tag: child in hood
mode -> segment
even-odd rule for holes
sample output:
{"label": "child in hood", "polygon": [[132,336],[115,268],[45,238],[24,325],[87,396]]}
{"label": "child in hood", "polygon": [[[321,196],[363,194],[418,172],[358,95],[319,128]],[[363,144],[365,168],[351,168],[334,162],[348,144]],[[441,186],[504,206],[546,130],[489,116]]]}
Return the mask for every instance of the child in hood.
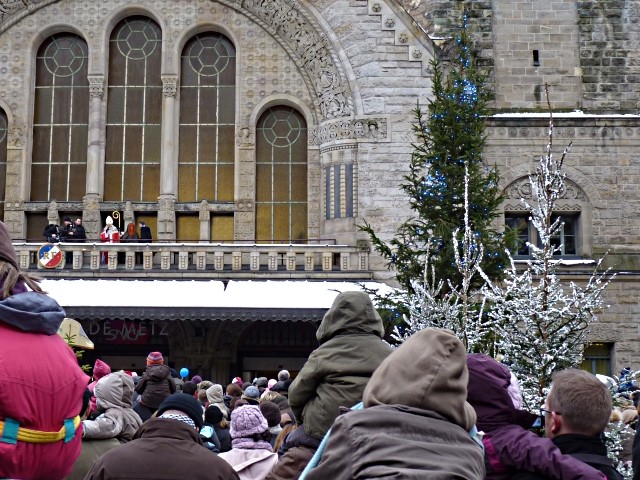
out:
{"label": "child in hood", "polygon": [[141,379],[136,386],[135,390],[140,396],[139,403],[133,408],[144,421],[148,420],[168,396],[176,392],[176,384],[171,376],[170,367],[164,364],[164,358],[160,352],[151,352],[147,358],[147,367]]}
{"label": "child in hood", "polygon": [[98,358],[94,364],[93,371],[93,381],[89,384],[87,388],[91,391],[92,395],[90,401],[90,417],[96,410],[97,406],[96,402],[96,398],[94,394],[94,389],[99,380],[105,376],[111,373],[111,369],[109,365],[105,362],[99,359]]}

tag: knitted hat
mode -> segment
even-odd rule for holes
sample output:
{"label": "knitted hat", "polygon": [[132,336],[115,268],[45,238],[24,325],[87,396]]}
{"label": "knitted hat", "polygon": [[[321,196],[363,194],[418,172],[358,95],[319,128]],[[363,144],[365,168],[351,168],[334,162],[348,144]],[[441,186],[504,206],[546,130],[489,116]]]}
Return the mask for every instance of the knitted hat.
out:
{"label": "knitted hat", "polygon": [[277,380],[273,379],[269,379],[268,383],[268,387],[266,388],[271,389],[277,382]]}
{"label": "knitted hat", "polygon": [[202,382],[202,377],[198,375],[194,375],[191,379],[191,381],[197,385],[201,382]]}
{"label": "knitted hat", "polygon": [[172,410],[177,410],[185,414],[194,421],[195,425],[199,428],[201,428],[203,424],[203,413],[202,408],[198,401],[193,396],[182,393],[175,393],[165,398],[157,411],[157,417],[161,416],[165,411]]}
{"label": "knitted hat", "polygon": [[243,380],[239,377],[234,377],[234,379],[232,381],[233,384],[239,384],[237,385],[242,386],[244,384]]}
{"label": "knitted hat", "polygon": [[0,259],[5,261],[11,264],[17,270],[19,270],[18,262],[15,250],[12,244],[12,240],[8,232],[4,223],[0,221]]}
{"label": "knitted hat", "polygon": [[157,352],[152,352],[147,356],[147,360],[146,362],[147,366],[154,365],[163,365],[164,361],[162,354],[163,353]]}
{"label": "knitted hat", "polygon": [[250,402],[257,402],[259,401],[260,393],[258,387],[251,385],[247,387],[243,394],[241,398],[246,400]]}
{"label": "knitted hat", "polygon": [[230,434],[232,439],[243,438],[247,438],[267,431],[269,427],[267,421],[257,406],[249,405],[236,408],[231,415],[231,423]]}
{"label": "knitted hat", "polygon": [[94,380],[98,380],[106,375],[111,373],[111,369],[109,365],[103,361],[99,359],[97,359],[94,364],[93,370],[93,374]]}
{"label": "knitted hat", "polygon": [[222,420],[224,416],[222,412],[218,406],[214,405],[211,405],[205,409],[204,417],[206,422],[213,425],[216,425]]}
{"label": "knitted hat", "polygon": [[284,381],[289,380],[290,376],[290,375],[289,371],[285,370],[281,370],[278,374],[278,381]]}
{"label": "knitted hat", "polygon": [[270,428],[280,424],[281,420],[281,412],[279,406],[273,402],[269,401],[262,401],[259,406],[261,412],[267,421],[268,427]]}
{"label": "knitted hat", "polygon": [[259,388],[267,388],[268,384],[268,380],[267,377],[260,377],[256,379],[255,385]]}

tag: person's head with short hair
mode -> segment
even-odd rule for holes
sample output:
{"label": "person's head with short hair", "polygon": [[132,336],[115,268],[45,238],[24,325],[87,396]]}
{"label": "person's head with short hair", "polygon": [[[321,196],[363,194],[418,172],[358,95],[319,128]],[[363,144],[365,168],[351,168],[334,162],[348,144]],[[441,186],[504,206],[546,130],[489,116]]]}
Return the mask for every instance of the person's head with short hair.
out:
{"label": "person's head with short hair", "polygon": [[278,381],[286,381],[290,379],[290,375],[289,371],[285,370],[281,370],[278,374]]}
{"label": "person's head with short hair", "polygon": [[261,396],[260,401],[260,403],[265,402],[269,402],[273,401],[274,398],[279,397],[283,397],[280,393],[273,391],[267,391]]}
{"label": "person's head with short hair", "polygon": [[567,369],[554,374],[551,388],[545,403],[545,428],[546,436],[550,438],[565,434],[580,434],[590,436],[596,436],[602,433],[607,426],[612,409],[612,401],[610,392],[604,384],[594,375],[586,371],[575,369]]}
{"label": "person's head with short hair", "polygon": [[197,390],[197,386],[194,382],[190,381],[186,381],[183,385],[182,390],[183,393],[188,394],[193,396]]}
{"label": "person's head with short hair", "polygon": [[65,225],[69,225],[73,222],[72,221],[71,217],[67,216],[65,216],[63,220],[63,221]]}
{"label": "person's head with short hair", "polygon": [[82,224],[82,220],[81,218],[77,218],[75,221],[76,226],[77,225],[81,225]]}
{"label": "person's head with short hair", "polygon": [[279,406],[273,402],[269,401],[259,403],[260,411],[267,421],[268,427],[272,428],[280,425],[281,419],[281,412]]}

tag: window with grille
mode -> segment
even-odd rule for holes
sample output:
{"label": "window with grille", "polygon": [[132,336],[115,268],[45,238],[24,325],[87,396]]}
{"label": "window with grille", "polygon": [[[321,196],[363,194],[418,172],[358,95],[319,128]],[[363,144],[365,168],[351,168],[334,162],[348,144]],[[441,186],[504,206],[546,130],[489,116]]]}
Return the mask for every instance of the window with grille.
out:
{"label": "window with grille", "polygon": [[178,188],[178,201],[193,202],[205,199],[211,202],[232,202],[234,198],[235,101],[236,56],[234,47],[227,37],[218,33],[209,32],[197,35],[188,41],[183,50],[181,60],[180,109]]}
{"label": "window with grille", "polygon": [[32,158],[30,199],[34,201],[74,201],[81,200],[85,193],[88,127],[89,97],[87,45],[85,41],[76,35],[68,33],[62,33],[47,38],[38,50],[36,58],[36,73],[33,130],[33,154]]}
{"label": "window with grille", "polygon": [[595,374],[600,374],[610,376],[612,373],[611,360],[614,343],[593,343],[586,346],[583,355],[583,359],[580,368]]}
{"label": "window with grille", "polygon": [[256,242],[288,242],[303,241],[307,239],[307,127],[303,116],[292,107],[279,106],[268,109],[260,118],[257,124],[256,153]]}
{"label": "window with grille", "polygon": [[162,32],[155,22],[146,17],[136,16],[124,19],[113,29],[109,44],[109,76],[107,110],[105,172],[104,181],[104,200],[156,201],[159,195],[161,143],[161,120],[163,99],[161,73]]}
{"label": "window with grille", "polygon": [[[505,222],[506,226],[517,231],[517,248],[511,253],[516,256],[526,256],[531,254],[528,243],[540,245],[540,241],[531,221],[529,213],[505,213]],[[577,238],[577,234],[579,223],[579,213],[572,213],[570,214],[554,215],[551,220],[554,221],[559,217],[563,224],[556,235],[552,237],[551,244],[558,249],[556,255],[563,256],[578,255]]]}

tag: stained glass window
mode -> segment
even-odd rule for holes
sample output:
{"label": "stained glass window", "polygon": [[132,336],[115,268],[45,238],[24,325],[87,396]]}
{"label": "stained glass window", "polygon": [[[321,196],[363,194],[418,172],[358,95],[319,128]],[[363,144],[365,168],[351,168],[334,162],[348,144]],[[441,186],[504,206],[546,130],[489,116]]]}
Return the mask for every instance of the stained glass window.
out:
{"label": "stained glass window", "polygon": [[30,198],[35,201],[64,201],[81,200],[85,193],[89,97],[87,45],[84,40],[74,34],[62,33],[50,37],[44,41],[37,52],[33,136],[33,149]]}

